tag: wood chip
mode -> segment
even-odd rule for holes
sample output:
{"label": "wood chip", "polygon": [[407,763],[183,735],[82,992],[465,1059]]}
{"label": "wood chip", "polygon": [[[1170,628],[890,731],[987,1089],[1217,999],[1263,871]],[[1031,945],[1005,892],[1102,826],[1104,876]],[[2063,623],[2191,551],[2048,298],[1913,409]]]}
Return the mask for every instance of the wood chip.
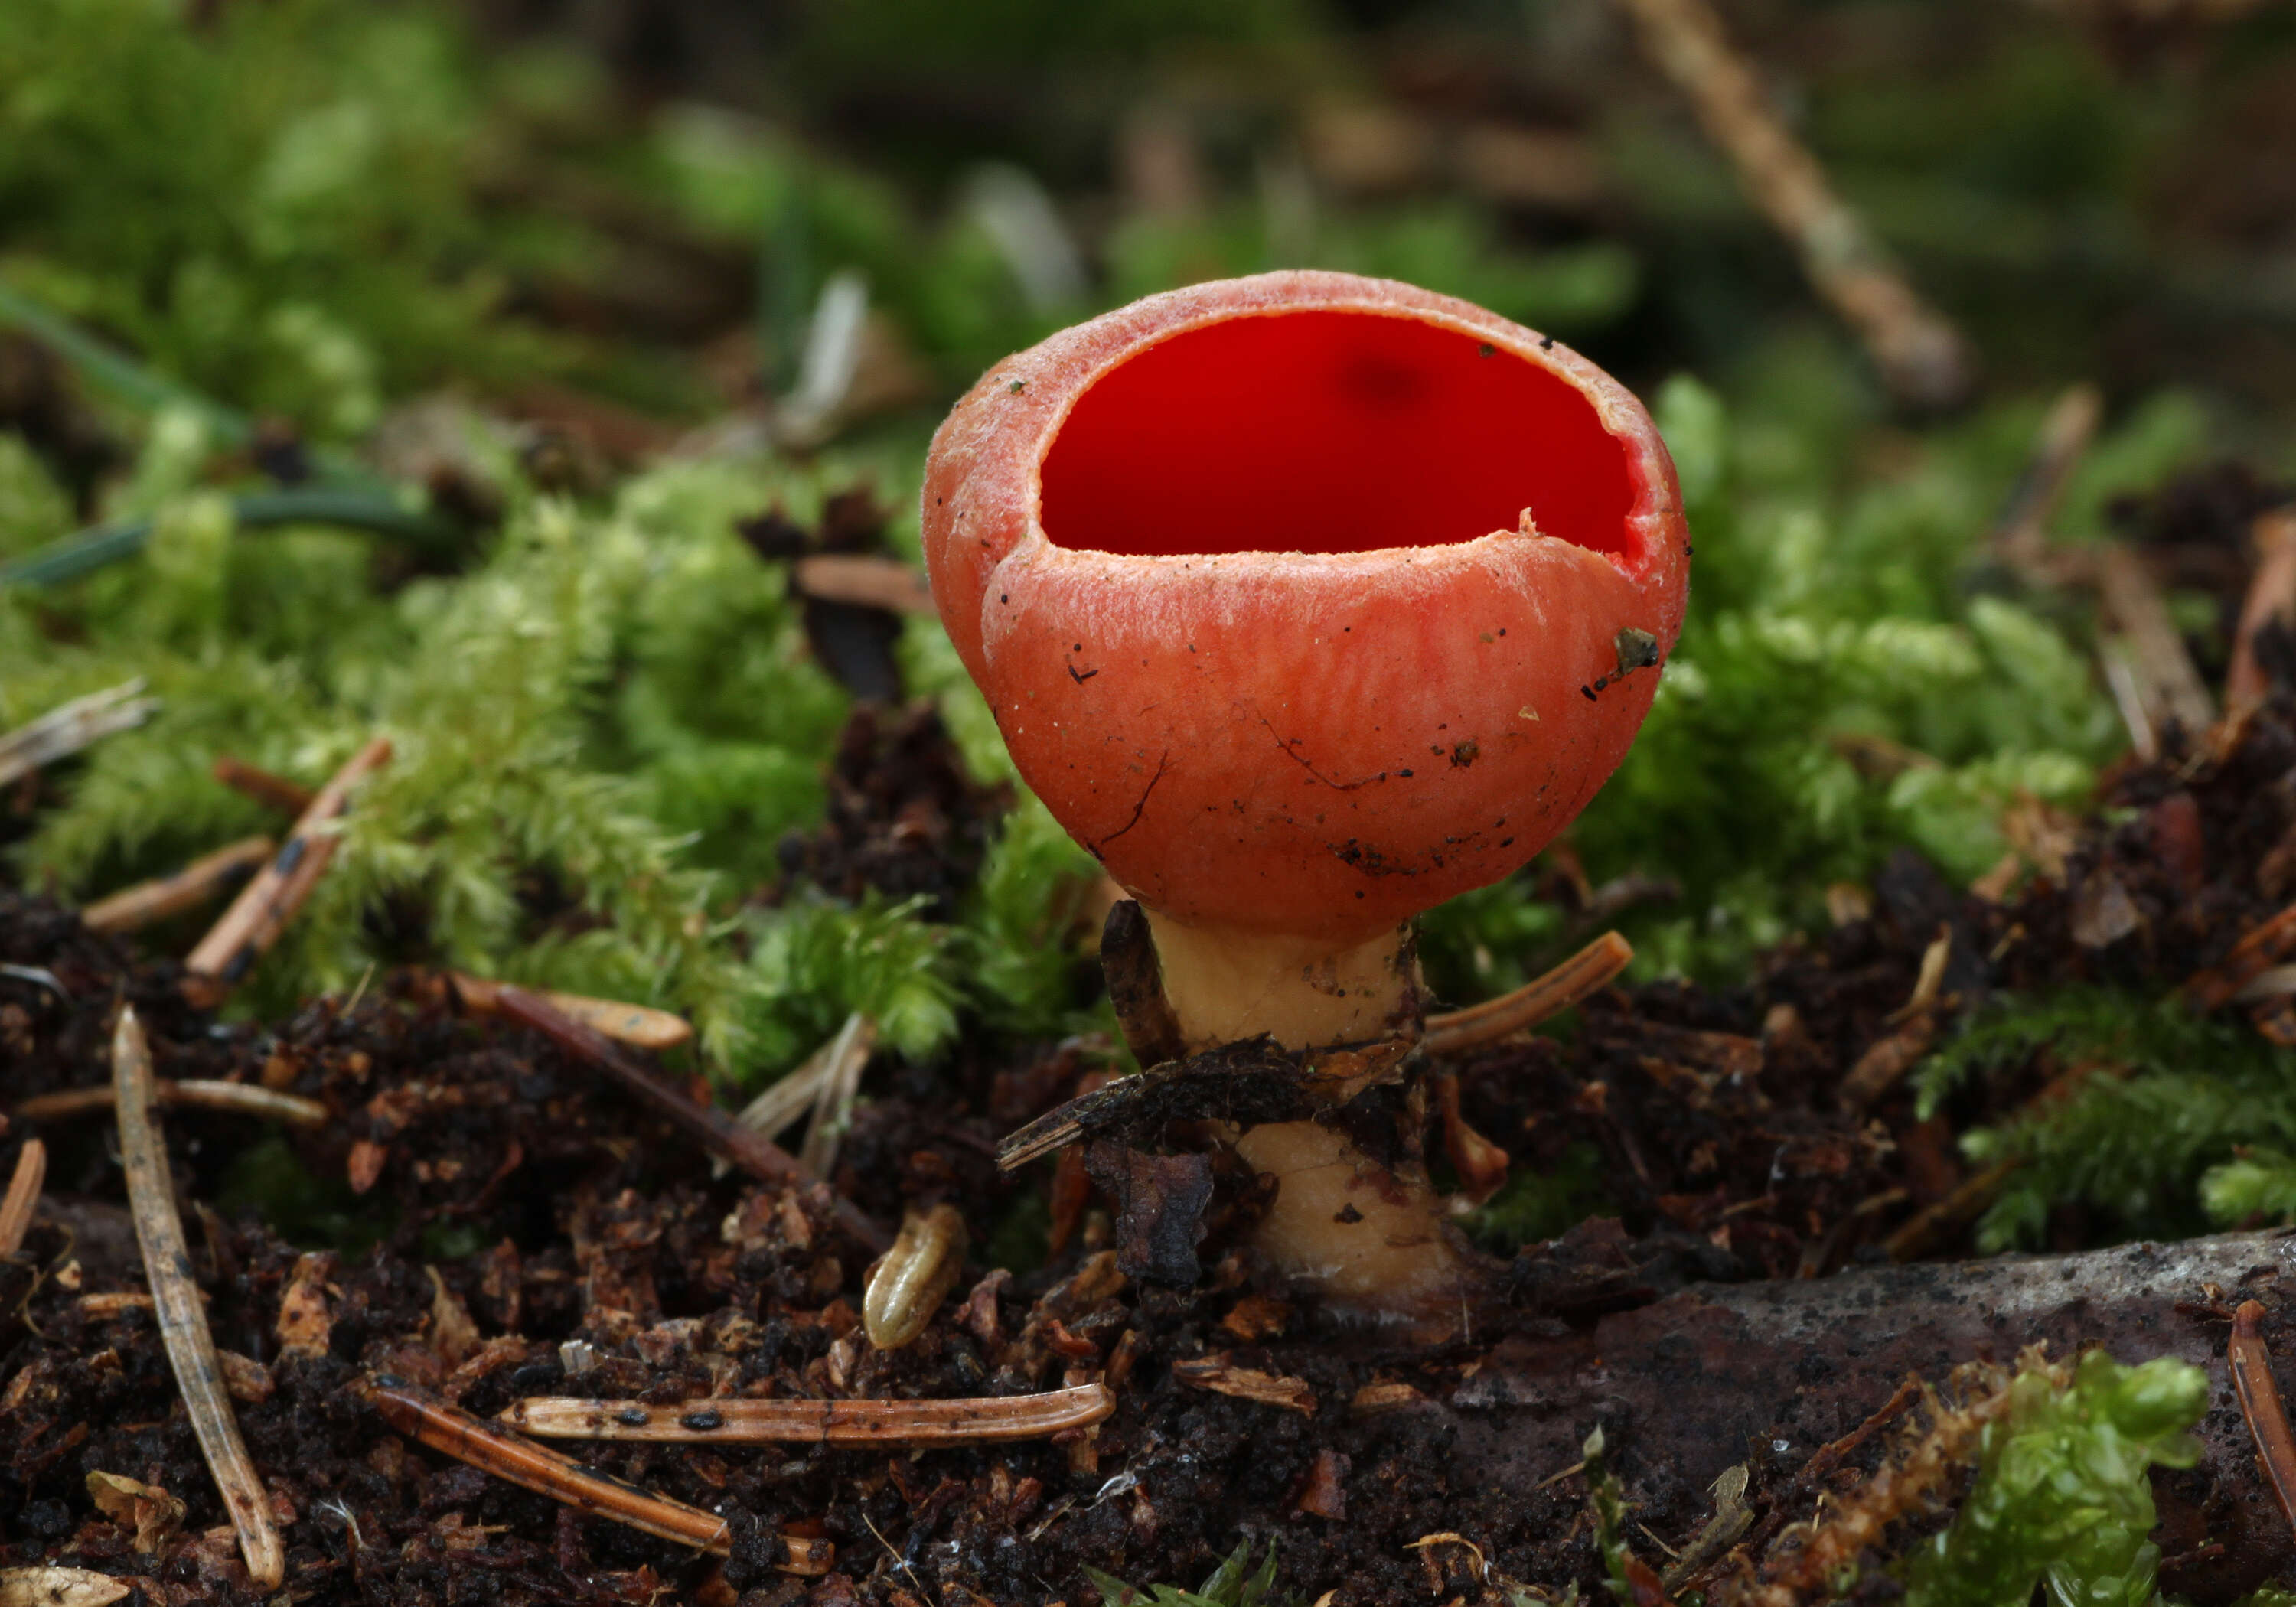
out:
{"label": "wood chip", "polygon": [[106,1607],[127,1597],[133,1588],[129,1581],[89,1570],[64,1567],[38,1566],[0,1569],[0,1607]]}
{"label": "wood chip", "polygon": [[160,708],[159,700],[141,696],[145,682],[139,678],[69,701],[17,730],[0,736],[0,787],[8,786],[43,766],[83,750],[105,736],[139,726]]}
{"label": "wood chip", "polygon": [[668,1405],[578,1398],[533,1397],[512,1403],[497,1419],[504,1425],[545,1438],[691,1443],[878,1444],[916,1447],[1021,1441],[1099,1423],[1114,1412],[1115,1395],[1105,1384],[1095,1383],[1029,1395],[931,1400],[705,1398]]}
{"label": "wood chip", "polygon": [[47,1157],[44,1142],[37,1137],[26,1140],[20,1150],[4,1198],[0,1198],[0,1257],[12,1256],[19,1250],[32,1222],[45,1181]]}
{"label": "wood chip", "polygon": [[138,930],[194,909],[253,875],[275,850],[274,839],[261,835],[246,838],[200,857],[171,875],[138,883],[83,908],[81,920],[91,931],[117,933]]}
{"label": "wood chip", "polygon": [[249,1572],[262,1586],[275,1588],[283,1578],[284,1559],[266,1496],[245,1449],[226,1391],[203,1303],[190,1276],[191,1263],[174,1195],[163,1139],[153,1116],[152,1060],[144,1032],[132,1007],[122,1008],[111,1047],[119,1138],[132,1214],[161,1334],[194,1433],[234,1529]]}
{"label": "wood chip", "polygon": [[327,826],[346,809],[353,785],[390,759],[392,747],[387,738],[375,737],[333,775],[302,814],[281,850],[250,882],[185,961],[184,994],[193,1004],[205,1007],[218,1005],[274,942],[306,901],[333,856],[339,839]]}
{"label": "wood chip", "polygon": [[[323,1127],[332,1119],[328,1107],[320,1102],[248,1084],[212,1079],[152,1079],[152,1101],[162,1109],[186,1107],[259,1118],[308,1128]],[[114,1087],[97,1086],[62,1090],[27,1100],[13,1109],[14,1118],[26,1122],[55,1121],[112,1110],[116,1098]]]}
{"label": "wood chip", "polygon": [[1313,1415],[1318,1404],[1311,1387],[1303,1380],[1234,1365],[1226,1352],[1219,1352],[1204,1357],[1175,1361],[1171,1369],[1173,1376],[1190,1386]]}
{"label": "wood chip", "polygon": [[1538,978],[1502,996],[1459,1012],[1428,1016],[1420,1046],[1429,1055],[1454,1054],[1503,1040],[1530,1029],[1580,1002],[1613,980],[1634,958],[1631,945],[1617,931],[1608,931]]}
{"label": "wood chip", "polygon": [[1398,1382],[1383,1382],[1363,1385],[1351,1398],[1349,1409],[1350,1415],[1358,1418],[1369,1418],[1411,1408],[1426,1403],[1427,1398],[1413,1385]]}

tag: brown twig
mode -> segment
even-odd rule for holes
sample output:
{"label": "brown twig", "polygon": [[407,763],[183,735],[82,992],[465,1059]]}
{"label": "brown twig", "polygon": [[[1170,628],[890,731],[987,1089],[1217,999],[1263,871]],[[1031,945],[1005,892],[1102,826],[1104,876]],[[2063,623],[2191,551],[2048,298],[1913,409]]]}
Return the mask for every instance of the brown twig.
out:
{"label": "brown twig", "polygon": [[154,1119],[152,1062],[144,1034],[132,1007],[123,1008],[113,1037],[111,1055],[119,1138],[131,1211],[152,1296],[157,1322],[194,1432],[234,1528],[250,1575],[263,1587],[275,1588],[283,1578],[284,1559],[266,1496],[239,1433],[200,1294],[191,1277],[189,1255],[176,1203],[163,1139]]}
{"label": "brown twig", "polygon": [[[627,1092],[717,1155],[762,1181],[806,1188],[820,1181],[786,1152],[759,1134],[742,1127],[715,1105],[700,1105],[626,1057],[604,1036],[531,993],[512,985],[502,985],[496,998],[502,1015],[543,1034],[568,1053],[602,1070]],[[849,1201],[832,1195],[832,1209],[839,1226],[874,1252],[882,1253],[891,1244],[891,1236]]]}
{"label": "brown twig", "polygon": [[2270,692],[2269,677],[2256,659],[2255,638],[2266,625],[2276,619],[2285,627],[2296,619],[2296,508],[2281,507],[2259,514],[2253,522],[2252,536],[2257,562],[2238,623],[2225,687],[2227,717],[2235,717],[2263,704]]}
{"label": "brown twig", "polygon": [[214,759],[211,769],[216,780],[256,802],[286,816],[299,816],[309,808],[316,795],[311,789],[226,754]]}
{"label": "brown twig", "polygon": [[273,860],[251,881],[185,961],[184,994],[194,1004],[209,1008],[219,1004],[271,945],[309,896],[333,856],[339,839],[324,827],[344,811],[355,783],[390,759],[392,744],[380,736],[366,744],[332,776],[300,816],[288,839]]}
{"label": "brown twig", "polygon": [[2103,548],[2095,573],[2105,608],[2126,643],[2140,697],[2151,725],[2156,731],[2173,717],[2194,737],[2207,730],[2217,718],[2213,701],[2188,653],[2157,585],[2133,547],[2114,542]]}
{"label": "brown twig", "polygon": [[2296,1445],[2271,1368],[2269,1354],[2259,1328],[2264,1308],[2253,1300],[2243,1302],[2235,1311],[2227,1351],[2228,1366],[2237,1398],[2258,1449],[2258,1455],[2285,1518],[2296,1529]]}
{"label": "brown twig", "polygon": [[[321,1127],[331,1119],[328,1107],[317,1101],[242,1083],[216,1079],[152,1079],[152,1101],[161,1108],[188,1107],[260,1118],[303,1127]],[[117,1098],[112,1086],[98,1085],[62,1090],[24,1100],[12,1110],[16,1119],[27,1122],[55,1121],[114,1109]]]}
{"label": "brown twig", "polygon": [[[616,1041],[658,1053],[676,1047],[691,1040],[693,1029],[683,1017],[653,1007],[537,988],[532,992],[568,1016]],[[467,1010],[479,1014],[497,1013],[503,983],[451,971],[443,975]]]}
{"label": "brown twig", "polygon": [[2071,386],[2060,395],[2046,416],[2033,454],[2013,489],[1992,536],[1993,551],[2001,561],[2027,572],[2047,572],[2047,527],[2060,503],[2066,483],[2094,437],[2102,414],[2102,398],[2096,387],[2083,381]]}
{"label": "brown twig", "polygon": [[12,1256],[19,1250],[32,1222],[45,1177],[47,1154],[44,1142],[35,1136],[23,1144],[4,1198],[0,1198],[0,1257]]}
{"label": "brown twig", "polygon": [[171,875],[140,882],[85,907],[80,914],[84,924],[91,931],[111,933],[138,930],[196,907],[250,876],[271,856],[276,845],[272,838],[259,835],[243,839],[202,857]]}
{"label": "brown twig", "polygon": [[1963,1182],[1945,1197],[1923,1208],[1892,1232],[1883,1242],[1883,1249],[1893,1261],[1912,1261],[1929,1252],[1947,1236],[1975,1219],[1998,1195],[2002,1187],[2022,1162],[2013,1158],[1997,1162]]}
{"label": "brown twig", "polygon": [[1427,1017],[1421,1048],[1429,1054],[1456,1054],[1493,1043],[1535,1026],[1580,1002],[1613,980],[1634,957],[1631,945],[1617,931],[1609,931],[1538,978],[1499,997],[1461,1011]]}
{"label": "brown twig", "polygon": [[387,1374],[372,1374],[353,1388],[356,1393],[396,1431],[447,1456],[593,1516],[608,1519],[652,1536],[722,1555],[730,1553],[730,1530],[725,1520],[700,1509],[641,1490],[587,1469],[562,1454],[521,1438]]}
{"label": "brown twig", "polygon": [[872,607],[902,614],[931,617],[937,611],[923,573],[900,560],[864,554],[819,553],[798,558],[791,568],[798,590],[816,600]]}
{"label": "brown twig", "polygon": [[158,699],[140,696],[145,683],[140,678],[69,701],[14,731],[0,736],[0,786],[7,786],[41,767],[84,749],[104,736],[138,726],[160,707]]}
{"label": "brown twig", "polygon": [[1775,116],[1751,64],[1734,48],[1709,0],[1619,0],[1636,20],[1646,52],[1689,100],[1708,135],[1726,152],[1756,204],[1792,244],[1815,288],[1862,339],[1891,392],[1904,402],[1924,410],[1949,408],[1965,399],[1974,384],[1974,362],[1960,333],[1910,287],[1858,214],[1837,197],[1818,162]]}
{"label": "brown twig", "polygon": [[917,1447],[1019,1441],[1099,1423],[1113,1413],[1116,1396],[1104,1383],[1090,1384],[1022,1396],[931,1400],[707,1398],[659,1406],[638,1401],[545,1397],[518,1400],[498,1416],[504,1425],[545,1438],[691,1443],[867,1444]]}
{"label": "brown twig", "polygon": [[1936,1035],[1942,980],[1950,957],[1951,933],[1944,929],[1925,948],[1916,981],[1906,1004],[1890,1017],[1894,1030],[1868,1046],[1843,1078],[1838,1093],[1844,1108],[1859,1111],[1895,1086],[1928,1050]]}

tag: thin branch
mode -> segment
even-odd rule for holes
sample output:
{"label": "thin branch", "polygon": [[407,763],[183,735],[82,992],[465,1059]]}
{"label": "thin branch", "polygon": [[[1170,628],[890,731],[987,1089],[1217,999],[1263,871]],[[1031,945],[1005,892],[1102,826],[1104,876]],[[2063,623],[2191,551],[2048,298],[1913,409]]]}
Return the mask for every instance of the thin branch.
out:
{"label": "thin branch", "polygon": [[2258,1456],[2285,1519],[2296,1529],[2296,1446],[2271,1368],[2269,1354],[2259,1328],[2265,1308],[2256,1300],[2245,1300],[2235,1311],[2227,1352],[2228,1367],[2240,1406],[2257,1446]]}
{"label": "thin branch", "polygon": [[215,780],[259,804],[290,816],[300,816],[312,804],[316,793],[293,780],[268,772],[230,755],[220,755],[213,761],[211,768]]}
{"label": "thin branch", "polygon": [[865,554],[820,553],[800,557],[791,567],[796,587],[807,596],[821,601],[872,607],[899,614],[932,618],[937,609],[922,572],[897,559]]}
{"label": "thin branch", "polygon": [[2259,514],[2252,525],[2253,543],[2258,560],[2239,619],[2225,688],[2227,714],[2234,717],[2262,704],[2270,692],[2269,677],[2255,657],[2255,638],[2268,622],[2276,619],[2285,627],[2296,619],[2296,509],[2283,507]]}
{"label": "thin branch", "polygon": [[[604,1072],[628,1094],[709,1150],[758,1179],[787,1186],[809,1187],[820,1180],[769,1139],[742,1127],[715,1105],[701,1106],[624,1056],[607,1037],[531,993],[512,985],[502,985],[496,997],[503,1016],[544,1034],[566,1052]],[[832,1209],[839,1226],[874,1252],[882,1253],[891,1244],[891,1236],[849,1201],[832,1194]]]}
{"label": "thin branch", "polygon": [[200,857],[176,873],[135,884],[82,909],[82,922],[91,931],[117,933],[138,930],[195,908],[251,875],[273,853],[276,845],[272,838],[259,835],[243,839]]}
{"label": "thin branch", "polygon": [[111,1055],[119,1146],[132,1214],[154,1303],[156,1318],[190,1421],[235,1531],[250,1574],[262,1586],[275,1588],[283,1578],[284,1559],[266,1496],[239,1434],[201,1300],[191,1276],[191,1263],[176,1202],[162,1136],[152,1114],[153,1067],[144,1034],[131,1005],[122,1010],[113,1037]]}
{"label": "thin branch", "polygon": [[0,736],[0,786],[6,786],[45,765],[85,749],[103,737],[140,725],[160,708],[159,699],[141,696],[145,682],[141,677],[70,701],[15,731]]}
{"label": "thin branch", "polygon": [[722,1555],[730,1554],[731,1535],[726,1521],[699,1508],[646,1492],[586,1468],[562,1454],[521,1438],[387,1374],[371,1374],[352,1389],[396,1431],[446,1455],[588,1514],[619,1522],[657,1537]]}
{"label": "thin branch", "polygon": [[1115,1395],[1104,1383],[1089,1384],[1028,1395],[932,1400],[706,1398],[660,1406],[639,1401],[545,1397],[516,1400],[497,1420],[511,1428],[545,1438],[685,1443],[869,1444],[885,1446],[930,1447],[1021,1441],[1101,1423],[1114,1412]]}
{"label": "thin branch", "polygon": [[[324,1126],[332,1119],[328,1107],[320,1102],[251,1085],[218,1079],[154,1079],[152,1086],[153,1102],[161,1108],[193,1108],[279,1121],[291,1126],[313,1128]],[[27,1099],[14,1108],[14,1118],[24,1122],[54,1121],[113,1110],[117,1101],[113,1087],[101,1085],[61,1090]]]}
{"label": "thin branch", "polygon": [[345,811],[353,785],[390,759],[392,749],[389,738],[376,737],[346,762],[315,797],[275,857],[253,879],[186,959],[183,991],[193,1004],[207,1007],[218,1005],[279,935],[308,898],[335,852],[339,839],[326,825]]}
{"label": "thin branch", "polygon": [[[660,1053],[680,1045],[693,1038],[693,1028],[683,1017],[653,1007],[537,988],[533,993],[570,1018],[618,1042]],[[454,971],[445,978],[468,1010],[480,1014],[497,1014],[503,983]]]}
{"label": "thin branch", "polygon": [[46,1152],[44,1142],[35,1136],[24,1142],[4,1197],[0,1199],[0,1257],[12,1256],[19,1250],[32,1222],[46,1173]]}
{"label": "thin branch", "polygon": [[1456,1054],[1493,1043],[1529,1029],[1587,998],[1613,980],[1634,958],[1631,945],[1618,932],[1610,931],[1550,971],[1506,995],[1464,1010],[1427,1017],[1421,1048],[1430,1055]]}
{"label": "thin branch", "polygon": [[1646,52],[1689,101],[1709,136],[1726,152],[1752,200],[1792,246],[1815,288],[1864,341],[1892,394],[1923,410],[1948,408],[1964,400],[1974,385],[1973,358],[1958,331],[1912,289],[1859,215],[1837,197],[1818,162],[1784,125],[1769,103],[1753,69],[1732,45],[1709,0],[1619,0],[1637,23]]}

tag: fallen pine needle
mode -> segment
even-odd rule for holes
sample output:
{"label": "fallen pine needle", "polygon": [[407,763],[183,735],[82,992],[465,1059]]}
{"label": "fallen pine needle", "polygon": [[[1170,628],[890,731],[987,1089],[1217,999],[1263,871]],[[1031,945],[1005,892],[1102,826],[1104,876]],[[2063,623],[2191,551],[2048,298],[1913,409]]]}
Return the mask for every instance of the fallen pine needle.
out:
{"label": "fallen pine needle", "polygon": [[2222,960],[2188,978],[2182,990],[2188,1004],[2202,1014],[2221,1008],[2296,949],[2296,905],[2290,905],[2243,935]]}
{"label": "fallen pine needle", "polygon": [[1609,931],[1536,980],[1504,996],[1462,1011],[1427,1017],[1421,1048],[1429,1054],[1454,1054],[1495,1042],[1534,1026],[1578,1003],[1613,980],[1633,958],[1632,946],[1617,931]]}
{"label": "fallen pine needle", "polygon": [[81,921],[91,931],[111,933],[138,930],[196,907],[254,873],[272,856],[276,845],[271,837],[259,835],[246,838],[198,858],[171,875],[140,882],[83,908]]}
{"label": "fallen pine needle", "polygon": [[2284,1518],[2296,1529],[2296,1445],[2271,1368],[2269,1354],[2259,1328],[2265,1309],[2258,1301],[2247,1300],[2236,1309],[2227,1351],[2228,1367],[2239,1404],[2258,1448],[2258,1457],[2274,1489]]}
{"label": "fallen pine needle", "polygon": [[[693,1038],[693,1028],[683,1017],[653,1007],[537,988],[533,994],[570,1018],[618,1042],[657,1052],[679,1046]],[[454,971],[445,977],[467,1009],[480,1014],[498,1013],[502,983]]]}
{"label": "fallen pine needle", "polygon": [[20,1248],[32,1221],[46,1172],[46,1152],[44,1142],[36,1137],[24,1142],[5,1194],[0,1201],[0,1257],[13,1255]]}
{"label": "fallen pine needle", "polygon": [[1104,1383],[1089,1384],[1028,1395],[929,1400],[707,1398],[658,1406],[637,1401],[543,1397],[517,1400],[497,1416],[504,1425],[545,1438],[670,1442],[869,1444],[919,1447],[1018,1441],[1099,1423],[1113,1413],[1116,1396]]}
{"label": "fallen pine needle", "polygon": [[[772,1141],[739,1125],[715,1105],[701,1105],[622,1054],[605,1036],[526,989],[505,983],[497,990],[497,1009],[506,1018],[540,1032],[568,1053],[602,1070],[632,1096],[715,1153],[761,1180],[789,1186],[808,1187],[820,1180]],[[839,1226],[877,1254],[890,1249],[892,1236],[849,1201],[832,1195],[832,1210]]]}
{"label": "fallen pine needle", "polygon": [[[323,1103],[247,1084],[212,1079],[153,1079],[152,1086],[152,1103],[162,1108],[194,1108],[275,1120],[297,1127],[323,1127],[330,1119],[330,1110]],[[29,1122],[50,1121],[95,1113],[115,1108],[115,1088],[100,1085],[57,1091],[26,1100],[13,1109],[15,1119]]]}
{"label": "fallen pine needle", "polygon": [[275,1588],[283,1578],[284,1559],[268,1501],[237,1429],[200,1293],[192,1281],[186,1244],[176,1209],[163,1139],[152,1116],[153,1080],[151,1055],[144,1031],[131,1005],[121,1012],[111,1048],[119,1138],[130,1205],[160,1332],[194,1432],[235,1530],[249,1572],[262,1586]]}
{"label": "fallen pine needle", "polygon": [[730,1554],[730,1531],[725,1520],[705,1511],[638,1489],[585,1467],[560,1453],[516,1436],[457,1407],[438,1400],[388,1374],[374,1374],[355,1386],[356,1393],[398,1432],[456,1460],[593,1516],[611,1520],[658,1537],[723,1555]]}
{"label": "fallen pine needle", "polygon": [[218,782],[254,801],[286,816],[298,816],[308,809],[316,796],[311,790],[291,780],[258,767],[227,754],[215,758],[211,772]]}
{"label": "fallen pine needle", "polygon": [[142,697],[144,681],[139,678],[69,701],[14,731],[0,736],[0,786],[5,786],[51,762],[83,750],[105,736],[139,726],[159,708],[158,699]]}
{"label": "fallen pine needle", "polygon": [[380,736],[367,743],[333,775],[304,812],[278,853],[251,881],[185,960],[184,994],[193,1004],[207,1007],[217,1005],[275,941],[310,895],[333,855],[339,839],[324,827],[345,810],[352,785],[390,758],[391,743]]}

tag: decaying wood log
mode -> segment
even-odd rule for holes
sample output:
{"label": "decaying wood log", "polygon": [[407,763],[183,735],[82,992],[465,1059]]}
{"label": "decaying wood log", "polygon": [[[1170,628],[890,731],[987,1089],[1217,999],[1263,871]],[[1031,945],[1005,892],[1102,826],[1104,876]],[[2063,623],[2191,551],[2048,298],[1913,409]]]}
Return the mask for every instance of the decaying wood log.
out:
{"label": "decaying wood log", "polygon": [[1694,1286],[1575,1332],[1554,1324],[1548,1337],[1509,1337],[1443,1401],[1412,1408],[1445,1413],[1457,1434],[1451,1459],[1472,1487],[1528,1491],[1577,1460],[1587,1432],[1601,1425],[1638,1515],[1677,1546],[1709,1516],[1708,1486],[1728,1468],[1753,1460],[1756,1509],[1816,1451],[1856,1430],[1913,1373],[1939,1383],[1956,1365],[1981,1357],[2011,1363],[2023,1346],[2042,1341],[2061,1359],[2097,1345],[2127,1364],[2169,1355],[2207,1368],[2212,1385],[2195,1468],[2154,1473],[2165,1556],[2160,1585],[2172,1595],[2223,1600],[2253,1588],[2296,1557],[2296,1539],[2258,1467],[2257,1447],[2234,1397],[2227,1364],[2232,1301],[2260,1301],[2262,1340],[2277,1344],[2276,1370],[2290,1372],[2288,1297],[2296,1294],[2296,1239],[2268,1234],[2232,1234],[2169,1245],[2138,1244],[2087,1253],[1850,1271],[1825,1280]]}

